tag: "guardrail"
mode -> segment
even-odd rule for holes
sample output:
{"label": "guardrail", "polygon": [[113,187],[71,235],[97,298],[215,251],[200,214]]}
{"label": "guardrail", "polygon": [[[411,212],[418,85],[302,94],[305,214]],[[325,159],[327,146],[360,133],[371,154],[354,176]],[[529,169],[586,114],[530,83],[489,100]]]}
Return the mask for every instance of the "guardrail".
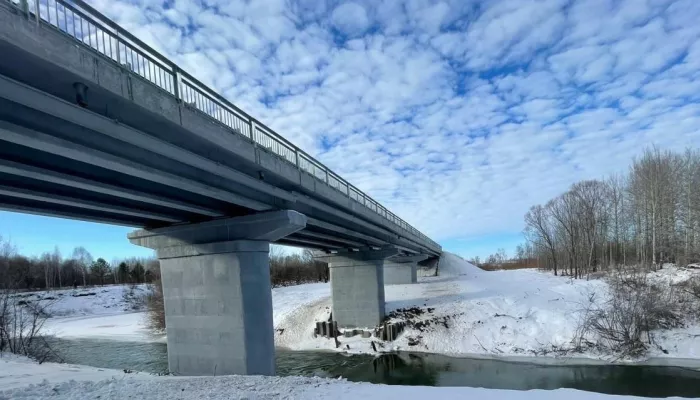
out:
{"label": "guardrail", "polygon": [[27,18],[35,20],[37,24],[45,24],[67,35],[83,45],[88,47],[171,95],[175,97],[185,105],[193,108],[226,126],[234,133],[241,135],[318,179],[408,232],[439,248],[438,244],[391,212],[277,133],[246,113],[186,72],[182,70],[175,64],[87,4],[80,0],[4,0],[22,11]]}

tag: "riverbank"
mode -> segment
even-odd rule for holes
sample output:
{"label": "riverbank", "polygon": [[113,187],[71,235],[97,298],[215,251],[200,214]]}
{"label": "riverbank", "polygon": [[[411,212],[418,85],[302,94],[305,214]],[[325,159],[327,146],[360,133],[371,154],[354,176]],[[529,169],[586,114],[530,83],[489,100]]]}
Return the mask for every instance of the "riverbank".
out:
{"label": "riverbank", "polygon": [[[569,362],[573,365],[601,361],[607,363],[648,363],[700,367],[700,325],[692,324],[687,327],[655,332],[655,345],[650,348],[646,357],[624,358],[602,352],[594,348],[572,351],[572,342],[591,296],[603,297],[607,292],[608,286],[604,280],[574,280],[534,270],[484,271],[449,253],[445,253],[440,262],[441,276],[420,278],[418,284],[385,286],[386,309],[391,321],[409,322],[406,330],[393,342],[380,343],[374,338],[340,337],[338,347],[333,339],[315,338],[311,335],[315,322],[328,319],[330,311],[330,298],[322,298],[299,309],[276,322],[276,345],[295,350],[331,350],[355,353],[375,353],[372,343],[381,351],[404,351],[433,353],[459,357],[489,357],[528,362]],[[676,283],[696,272],[669,267],[652,275],[654,279]]]}
{"label": "riverbank", "polygon": [[[569,349],[587,300],[594,294],[600,296],[606,292],[607,284],[601,280],[573,280],[533,270],[485,272],[449,252],[440,260],[440,277],[419,277],[419,284],[386,286],[386,310],[393,320],[410,321],[409,327],[393,342],[378,342],[376,338],[340,337],[338,347],[334,340],[313,336],[316,321],[328,320],[331,311],[330,288],[328,282],[277,288],[272,289],[275,342],[277,347],[293,350],[319,350],[374,354],[378,352],[405,351],[442,354],[457,357],[482,357],[534,363],[567,363],[571,365],[600,362],[607,363],[640,363],[700,368],[700,325],[695,325],[656,333],[654,345],[645,358],[623,359],[591,350],[573,353]],[[62,338],[93,338],[129,341],[165,341],[164,335],[153,334],[145,328],[145,313],[128,312],[99,299],[95,299],[102,306],[96,315],[89,315],[90,306],[72,305],[82,311],[79,316],[54,317],[47,321],[47,332]],[[667,279],[674,282],[687,278],[691,271],[678,271],[669,267],[656,274],[655,279]],[[106,292],[113,301],[120,298],[116,293]],[[80,297],[86,302],[93,301],[87,297]]]}
{"label": "riverbank", "polygon": [[[392,386],[363,383],[353,383],[340,379],[296,377],[227,376],[215,377],[182,377],[160,376],[73,365],[45,363],[40,365],[23,357],[4,354],[0,359],[0,400],[50,398],[59,400],[144,398],[152,399],[201,398],[213,399],[264,398],[277,398],[282,399],[331,397],[335,399],[377,398],[388,399],[423,399],[430,396],[442,398],[469,398],[506,400],[555,399],[564,398],[578,400],[613,399],[624,397],[568,389],[515,391],[459,387]],[[637,397],[624,396],[625,400]]]}

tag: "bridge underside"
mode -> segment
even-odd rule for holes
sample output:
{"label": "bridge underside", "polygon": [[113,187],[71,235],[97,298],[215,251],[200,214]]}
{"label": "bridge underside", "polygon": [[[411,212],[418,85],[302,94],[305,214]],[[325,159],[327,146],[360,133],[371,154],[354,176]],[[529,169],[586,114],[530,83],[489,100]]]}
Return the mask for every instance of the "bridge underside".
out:
{"label": "bridge underside", "polygon": [[[194,223],[211,219],[245,215],[279,209],[292,209],[303,213],[309,217],[306,229],[278,241],[279,244],[327,250],[396,244],[408,253],[425,251],[420,246],[390,231],[303,193],[282,188],[281,182],[275,182],[275,174],[247,165],[234,154],[222,148],[215,148],[193,135],[186,135],[165,123],[158,129],[159,135],[152,135],[40,91],[8,77],[10,72],[4,63],[0,63],[0,209],[138,227],[154,228],[186,222]],[[89,96],[90,102],[110,110],[109,102],[100,100],[100,90],[96,88]],[[75,96],[69,77],[63,84],[69,88],[65,96]],[[9,54],[6,47],[0,46],[0,53]],[[47,76],[57,76],[52,72],[44,71]],[[200,155],[189,149],[201,149]],[[190,142],[183,148],[185,137]]]}

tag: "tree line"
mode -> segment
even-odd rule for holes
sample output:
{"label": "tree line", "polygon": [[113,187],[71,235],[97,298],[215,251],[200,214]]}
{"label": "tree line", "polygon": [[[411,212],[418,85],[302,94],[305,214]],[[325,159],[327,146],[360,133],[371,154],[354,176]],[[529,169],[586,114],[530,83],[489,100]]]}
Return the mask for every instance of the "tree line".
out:
{"label": "tree line", "polygon": [[[134,257],[108,262],[103,258],[94,259],[90,252],[83,247],[76,247],[68,257],[63,257],[58,248],[35,257],[29,257],[18,253],[17,248],[8,240],[4,240],[0,235],[0,288],[28,289],[46,289],[81,286],[113,284],[151,283],[160,278],[160,268],[158,260],[154,258],[140,258]],[[311,251],[306,250],[299,254],[285,254],[277,247],[272,247],[270,254],[270,275],[272,287],[285,286],[309,282],[328,281],[329,277],[328,269],[325,263],[314,261]]]}
{"label": "tree line", "polygon": [[689,149],[682,153],[650,148],[633,161],[628,171],[599,180],[587,180],[575,183],[565,192],[542,205],[534,205],[525,215],[526,248],[530,249],[540,266],[560,274],[579,278],[614,265],[641,265],[658,268],[667,262],[682,265],[700,261],[700,151]]}
{"label": "tree line", "polygon": [[27,289],[45,289],[97,285],[127,283],[149,283],[159,277],[159,262],[154,258],[130,258],[108,262],[103,258],[94,259],[90,252],[83,247],[76,247],[68,257],[63,257],[57,246],[52,252],[45,252],[39,256],[29,257],[18,253],[17,248],[8,240],[4,240],[0,235],[0,288]]}

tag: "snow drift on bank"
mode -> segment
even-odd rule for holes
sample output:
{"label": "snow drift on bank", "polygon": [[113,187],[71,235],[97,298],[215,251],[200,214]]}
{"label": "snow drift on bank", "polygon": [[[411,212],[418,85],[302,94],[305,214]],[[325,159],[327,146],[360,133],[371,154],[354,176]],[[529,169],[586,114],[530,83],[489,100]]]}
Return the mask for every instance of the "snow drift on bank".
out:
{"label": "snow drift on bank", "polygon": [[567,389],[548,391],[537,390],[525,391],[491,390],[487,389],[456,387],[429,387],[377,385],[319,378],[242,376],[200,377],[163,377],[88,367],[47,363],[40,365],[21,357],[4,355],[0,360],[0,400],[11,399],[38,399],[49,398],[58,400],[103,399],[213,399],[301,399],[322,398],[345,399],[372,398],[387,399],[461,398],[511,400],[557,400],[565,398],[570,400],[629,399],[634,397],[613,396]]}

